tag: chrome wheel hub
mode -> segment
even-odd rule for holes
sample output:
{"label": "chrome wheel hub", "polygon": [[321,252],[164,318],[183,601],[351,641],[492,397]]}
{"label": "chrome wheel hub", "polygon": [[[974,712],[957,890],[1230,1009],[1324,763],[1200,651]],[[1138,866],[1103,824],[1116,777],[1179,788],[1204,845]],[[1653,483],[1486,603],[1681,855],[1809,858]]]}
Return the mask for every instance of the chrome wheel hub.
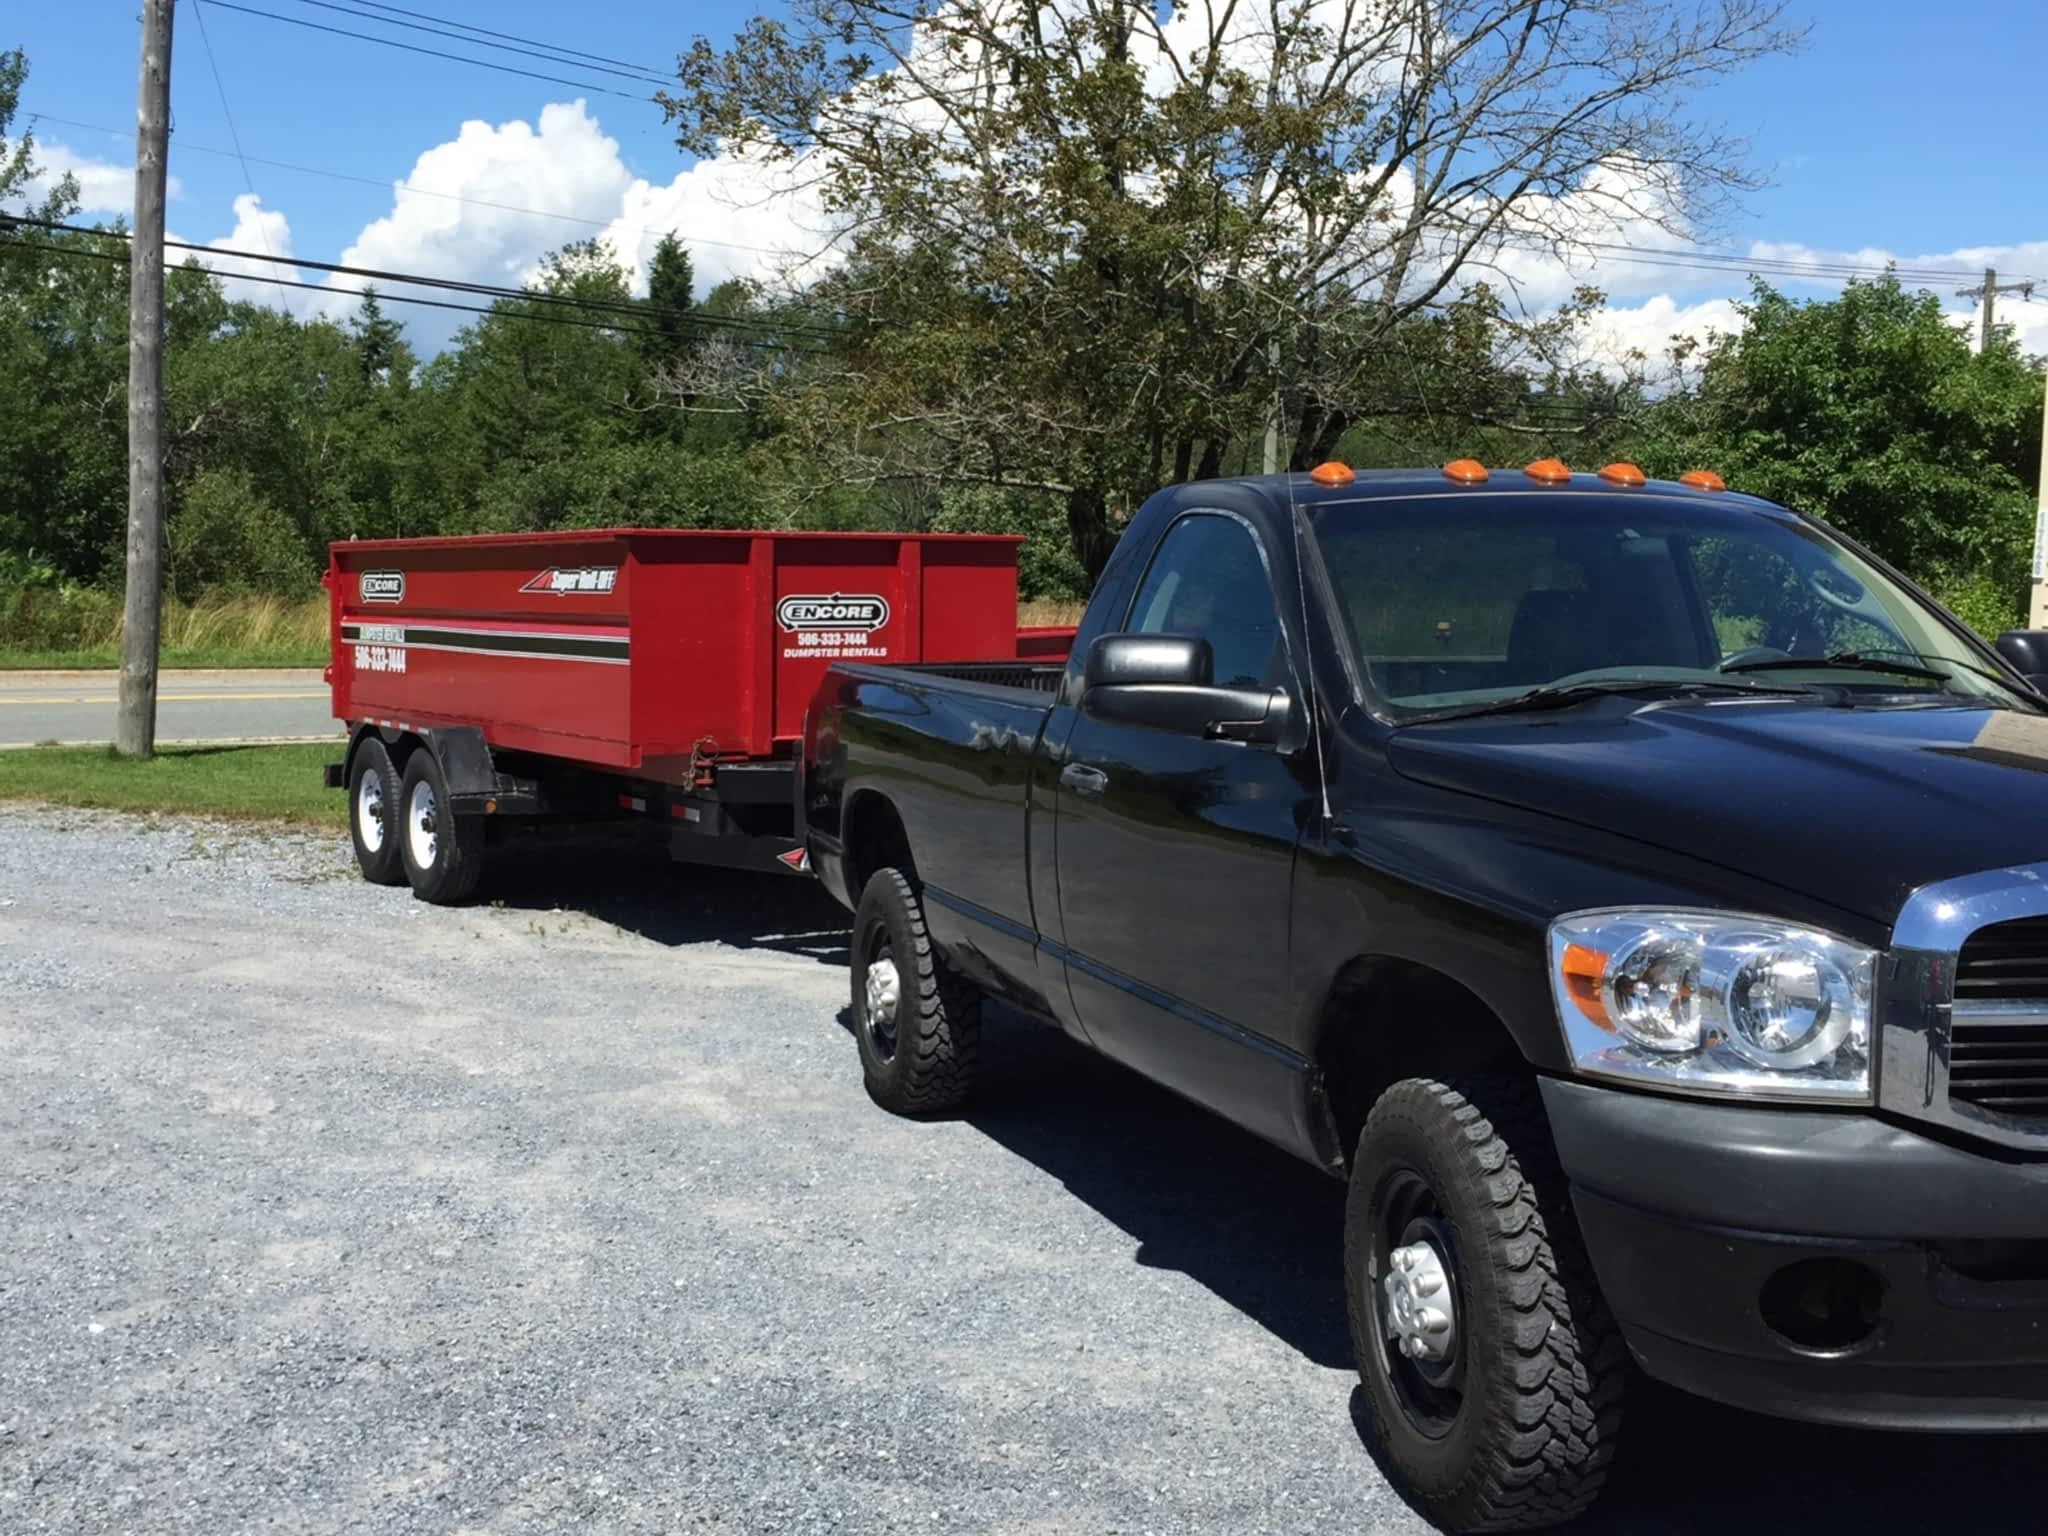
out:
{"label": "chrome wheel hub", "polygon": [[382,852],[387,836],[385,814],[384,791],[380,773],[369,769],[361,777],[357,795],[357,829],[364,848],[372,854]]}
{"label": "chrome wheel hub", "polygon": [[867,1019],[870,1028],[887,1037],[893,1037],[893,1028],[900,1003],[901,990],[899,974],[892,958],[885,955],[872,961],[866,972],[864,993]]}
{"label": "chrome wheel hub", "polygon": [[1457,1323],[1454,1290],[1442,1255],[1433,1243],[1423,1238],[1392,1250],[1383,1284],[1386,1335],[1399,1353],[1414,1361],[1437,1362],[1449,1358],[1457,1344]]}
{"label": "chrome wheel hub", "polygon": [[408,807],[407,828],[413,860],[416,867],[423,870],[433,868],[438,854],[437,801],[432,785],[422,781],[414,786]]}

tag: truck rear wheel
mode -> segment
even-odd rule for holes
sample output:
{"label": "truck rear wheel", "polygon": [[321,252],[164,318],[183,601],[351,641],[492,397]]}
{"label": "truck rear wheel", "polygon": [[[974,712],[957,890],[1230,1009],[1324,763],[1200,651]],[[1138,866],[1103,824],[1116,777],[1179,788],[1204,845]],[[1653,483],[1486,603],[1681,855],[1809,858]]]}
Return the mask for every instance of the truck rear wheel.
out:
{"label": "truck rear wheel", "polygon": [[1362,1132],[1350,1181],[1345,1230],[1345,1279],[1352,1343],[1378,1439],[1393,1467],[1426,1515],[1449,1533],[1536,1530],[1570,1520],[1592,1505],[1615,1450],[1626,1349],[1599,1295],[1578,1235],[1539,1100],[1531,1086],[1502,1078],[1444,1083],[1412,1078],[1395,1084],[1377,1101]]}
{"label": "truck rear wheel", "polygon": [[405,873],[417,897],[434,904],[460,904],[474,892],[481,874],[485,849],[481,816],[456,814],[451,806],[443,774],[431,750],[423,747],[411,754],[402,780],[396,827]]}
{"label": "truck rear wheel", "polygon": [[388,886],[404,884],[407,878],[400,851],[398,826],[399,778],[383,742],[373,735],[359,742],[351,761],[348,787],[352,844],[360,872],[369,883]]}
{"label": "truck rear wheel", "polygon": [[917,893],[904,873],[887,867],[870,876],[858,905],[852,941],[852,1011],[866,1090],[878,1105],[900,1115],[927,1115],[955,1109],[969,1096],[976,1068],[982,998],[977,989],[947,968],[932,946]]}

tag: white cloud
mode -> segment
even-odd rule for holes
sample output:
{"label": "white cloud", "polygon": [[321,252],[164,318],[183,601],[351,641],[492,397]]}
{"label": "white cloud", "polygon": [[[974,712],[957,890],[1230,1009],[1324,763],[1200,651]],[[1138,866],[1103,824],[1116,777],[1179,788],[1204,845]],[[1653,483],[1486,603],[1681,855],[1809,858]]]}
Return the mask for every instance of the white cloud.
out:
{"label": "white cloud", "polygon": [[464,123],[455,138],[424,152],[394,192],[393,211],[368,225],[340,258],[346,264],[513,285],[532,279],[543,254],[572,240],[599,237],[609,243],[638,288],[644,289],[648,265],[662,235],[673,230],[690,249],[701,292],[728,278],[768,277],[819,248],[827,237],[814,196],[790,188],[789,170],[730,155],[698,162],[663,184],[630,175],[616,144],[581,101],[546,105],[534,125],[517,119],[494,126],[475,120]]}
{"label": "white cloud", "polygon": [[[58,142],[38,137],[33,151],[40,172],[26,184],[24,203],[39,203],[67,173],[76,182],[81,214],[128,218],[133,212],[133,172],[131,164],[109,162],[77,152]],[[167,197],[175,199],[182,195],[182,188],[177,176],[167,176]]]}
{"label": "white cloud", "polygon": [[1664,372],[1663,362],[1677,338],[1691,338],[1704,342],[1714,333],[1728,334],[1742,329],[1743,320],[1731,298],[1714,298],[1683,305],[1668,295],[1656,295],[1633,307],[1608,306],[1589,313],[1578,327],[1579,358],[1584,363],[1613,374],[1639,368],[1654,380]]}
{"label": "white cloud", "polygon": [[[275,261],[237,258],[245,253],[250,257],[290,257],[293,253],[293,236],[285,213],[263,207],[259,195],[247,193],[234,197],[235,224],[228,235],[206,241],[206,253],[173,250],[168,254],[173,263],[189,258],[221,276],[228,298],[304,314],[311,312],[319,296],[284,284],[303,279],[297,267]],[[184,238],[170,230],[168,237],[174,241]]]}

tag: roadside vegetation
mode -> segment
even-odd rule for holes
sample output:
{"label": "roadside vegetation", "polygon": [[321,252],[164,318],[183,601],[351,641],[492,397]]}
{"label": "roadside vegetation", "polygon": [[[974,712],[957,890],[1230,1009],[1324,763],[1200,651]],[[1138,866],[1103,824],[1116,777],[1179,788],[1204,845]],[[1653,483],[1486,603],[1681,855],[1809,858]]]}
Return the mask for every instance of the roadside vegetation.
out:
{"label": "roadside vegetation", "polygon": [[345,795],[322,787],[322,765],[339,757],[340,741],[333,744],[209,747],[163,747],[149,760],[125,759],[102,747],[39,747],[0,751],[0,801],[31,801],[71,807],[202,815],[333,828],[346,826]]}
{"label": "roadside vegetation", "polygon": [[[163,664],[168,667],[298,667],[323,665],[326,659],[328,613],[324,598],[292,599],[259,593],[205,595],[193,601],[169,600],[163,611]],[[0,589],[0,669],[118,666],[122,627],[120,594],[87,587],[44,585]]]}

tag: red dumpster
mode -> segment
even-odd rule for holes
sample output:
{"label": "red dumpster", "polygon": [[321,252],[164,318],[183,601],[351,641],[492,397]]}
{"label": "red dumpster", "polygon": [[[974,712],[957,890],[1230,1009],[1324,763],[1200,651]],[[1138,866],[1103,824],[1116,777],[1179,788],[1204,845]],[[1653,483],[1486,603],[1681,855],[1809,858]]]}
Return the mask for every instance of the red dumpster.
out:
{"label": "red dumpster", "polygon": [[[801,737],[803,712],[829,662],[848,656],[896,663],[1022,660],[1041,665],[1064,657],[1072,631],[1017,629],[1015,536],[611,529],[588,531],[344,542],[332,546],[329,572],[332,710],[351,730],[350,759],[328,775],[352,789],[359,858],[386,831],[401,798],[407,815],[432,797],[442,818],[590,812],[593,785],[604,786],[607,808],[658,817],[694,834],[683,856],[752,863],[790,851],[792,745]],[[388,857],[373,848],[365,874],[396,878],[404,846]],[[375,823],[359,771],[367,759],[378,801]],[[433,749],[409,777],[405,770],[420,745]],[[750,838],[711,850],[709,835]],[[422,791],[415,781],[437,771],[443,781]],[[383,755],[359,749],[374,737]]]}

